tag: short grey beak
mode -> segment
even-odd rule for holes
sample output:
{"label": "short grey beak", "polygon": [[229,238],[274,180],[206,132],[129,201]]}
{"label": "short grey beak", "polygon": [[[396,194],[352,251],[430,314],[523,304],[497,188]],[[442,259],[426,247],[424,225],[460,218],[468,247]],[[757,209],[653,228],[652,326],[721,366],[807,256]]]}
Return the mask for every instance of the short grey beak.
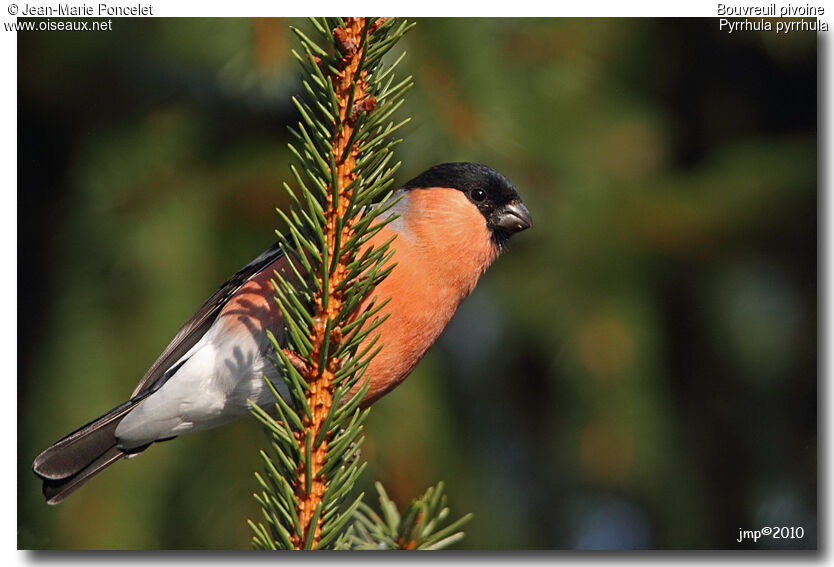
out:
{"label": "short grey beak", "polygon": [[518,232],[532,227],[532,218],[529,211],[524,204],[519,201],[512,201],[498,211],[493,225],[512,233]]}

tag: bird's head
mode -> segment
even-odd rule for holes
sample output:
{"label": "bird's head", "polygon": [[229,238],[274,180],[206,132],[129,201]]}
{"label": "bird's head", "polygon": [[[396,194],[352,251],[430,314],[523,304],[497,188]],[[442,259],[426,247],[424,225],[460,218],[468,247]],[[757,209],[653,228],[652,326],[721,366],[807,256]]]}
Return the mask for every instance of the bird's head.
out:
{"label": "bird's head", "polygon": [[418,212],[423,222],[434,222],[437,230],[447,233],[457,233],[467,241],[485,233],[496,248],[500,249],[514,233],[532,227],[532,218],[514,186],[504,175],[485,165],[463,162],[438,164],[403,185],[404,195],[412,214]]}

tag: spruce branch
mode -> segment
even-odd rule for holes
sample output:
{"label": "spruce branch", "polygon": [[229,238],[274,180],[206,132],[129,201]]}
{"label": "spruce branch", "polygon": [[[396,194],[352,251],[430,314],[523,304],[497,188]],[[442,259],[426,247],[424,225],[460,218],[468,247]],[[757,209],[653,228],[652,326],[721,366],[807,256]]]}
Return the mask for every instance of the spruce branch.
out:
{"label": "spruce branch", "polygon": [[446,498],[442,482],[426,491],[423,496],[415,500],[401,513],[390,499],[381,484],[377,482],[376,486],[379,496],[381,515],[364,503],[360,503],[354,515],[355,522],[339,540],[336,549],[375,550],[397,549],[404,550],[432,550],[445,548],[462,539],[464,535],[460,528],[472,518],[472,514],[468,514],[455,521],[443,526],[450,513],[450,509],[446,505]]}
{"label": "spruce branch", "polygon": [[317,41],[293,27],[302,50],[292,52],[302,67],[305,97],[292,99],[302,119],[291,131],[297,141],[289,147],[298,162],[290,167],[296,188],[284,185],[292,203],[288,213],[277,211],[288,229],[277,237],[287,265],[274,273],[272,284],[285,327],[267,334],[274,350],[273,360],[289,392],[288,400],[281,397],[272,383],[266,382],[276,400],[272,413],[255,406],[252,411],[271,437],[271,450],[261,452],[265,472],[255,475],[262,492],[254,495],[262,510],[263,522],[248,521],[253,533],[253,546],[260,549],[440,549],[464,537],[459,529],[471,516],[443,526],[449,514],[442,483],[411,503],[402,516],[377,482],[382,517],[362,502],[363,494],[344,504],[364,466],[358,453],[363,441],[363,423],[369,410],[360,408],[368,386],[361,381],[370,362],[382,347],[376,330],[385,317],[386,298],[370,299],[375,286],[391,272],[392,240],[372,240],[390,220],[392,175],[400,164],[392,164],[393,134],[409,120],[391,121],[412,78],[395,81],[393,71],[403,56],[386,66],[381,59],[411,25],[389,18],[312,19]]}
{"label": "spruce branch", "polygon": [[266,474],[256,476],[262,491],[254,496],[262,507],[264,522],[248,522],[254,531],[253,546],[264,549],[322,549],[334,543],[361,504],[362,494],[345,507],[344,500],[364,467],[358,457],[366,411],[358,408],[368,386],[359,382],[372,357],[380,350],[374,332],[384,317],[384,301],[368,301],[374,288],[390,272],[391,240],[373,245],[369,241],[389,219],[382,216],[390,209],[392,176],[399,164],[390,165],[395,141],[390,136],[403,124],[390,121],[412,79],[394,82],[392,72],[400,59],[387,67],[381,59],[411,25],[386,18],[312,19],[316,39],[293,27],[302,51],[292,52],[302,67],[304,97],[292,99],[302,119],[290,130],[296,140],[289,148],[298,163],[290,168],[297,188],[285,186],[292,204],[288,215],[278,211],[288,231],[276,234],[287,265],[273,274],[274,298],[284,318],[285,327],[268,334],[274,350],[274,361],[288,388],[290,400],[282,399],[272,384],[267,384],[276,398],[274,415],[255,407],[253,415],[264,424],[272,439],[271,452],[261,452]]}

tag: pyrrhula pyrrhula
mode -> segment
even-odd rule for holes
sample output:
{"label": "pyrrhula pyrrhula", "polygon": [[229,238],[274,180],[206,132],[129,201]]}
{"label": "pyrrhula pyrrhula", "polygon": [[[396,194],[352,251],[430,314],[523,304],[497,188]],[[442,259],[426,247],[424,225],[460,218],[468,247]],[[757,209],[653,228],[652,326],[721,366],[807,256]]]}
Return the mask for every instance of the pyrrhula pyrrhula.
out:
{"label": "pyrrhula pyrrhula", "polygon": [[[275,402],[262,378],[267,377],[285,399],[289,399],[287,388],[269,357],[272,347],[265,331],[280,332],[284,325],[269,280],[288,265],[276,244],[241,269],[215,292],[189,319],[138,384],[129,400],[53,444],[34,460],[34,472],[43,479],[43,491],[48,503],[57,504],[102,470],[117,461],[145,450],[151,443],[218,426],[248,413],[249,399],[264,407]],[[509,179],[487,166],[469,163],[451,163],[434,166],[398,189],[401,198],[388,214],[399,215],[369,241],[369,245],[380,244],[396,234],[393,244],[395,269],[373,291],[380,299],[391,298],[385,310],[390,314],[378,329],[384,347],[369,365],[363,378],[369,380],[369,390],[363,402],[366,406],[397,386],[411,371],[440,334],[463,299],[472,291],[481,275],[496,258],[511,235],[532,226],[531,216]]]}

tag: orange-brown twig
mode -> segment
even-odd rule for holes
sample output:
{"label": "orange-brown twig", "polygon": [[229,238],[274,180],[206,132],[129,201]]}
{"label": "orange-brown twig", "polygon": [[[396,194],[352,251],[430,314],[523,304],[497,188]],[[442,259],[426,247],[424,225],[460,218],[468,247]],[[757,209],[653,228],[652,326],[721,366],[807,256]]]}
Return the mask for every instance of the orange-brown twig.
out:
{"label": "orange-brown twig", "polygon": [[[336,99],[339,105],[341,128],[334,128],[333,153],[336,168],[337,202],[333,203],[332,190],[328,195],[328,202],[325,211],[326,224],[324,229],[328,250],[333,251],[337,241],[347,242],[352,232],[351,222],[343,222],[340,235],[338,220],[345,216],[350,198],[347,188],[356,179],[355,166],[359,150],[358,141],[347,151],[359,113],[373,110],[376,100],[367,96],[367,87],[363,72],[353,87],[352,82],[362,58],[362,32],[367,23],[365,18],[346,18],[344,27],[334,30],[341,58],[338,72],[333,78]],[[339,362],[334,356],[326,360],[325,364],[319,368],[320,353],[326,343],[327,321],[334,319],[342,309],[342,296],[339,288],[347,276],[346,263],[340,260],[328,278],[328,303],[324,306],[323,293],[319,293],[315,301],[314,323],[310,338],[313,348],[304,377],[309,387],[306,397],[313,418],[304,417],[301,430],[296,433],[296,440],[305,454],[308,441],[318,439],[324,422],[332,406],[334,390],[333,381]],[[318,475],[324,465],[328,447],[326,435],[318,446],[310,445],[311,453],[304,456],[310,460],[312,481],[308,491],[306,466],[302,465],[299,470],[295,490],[298,506],[296,511],[300,522],[301,531],[293,536],[293,544],[296,549],[302,548],[318,507],[322,501],[327,481]],[[313,549],[320,538],[321,522],[326,510],[320,510],[312,542]],[[340,328],[331,331],[331,338],[340,338]],[[350,99],[357,102],[348,108]]]}

